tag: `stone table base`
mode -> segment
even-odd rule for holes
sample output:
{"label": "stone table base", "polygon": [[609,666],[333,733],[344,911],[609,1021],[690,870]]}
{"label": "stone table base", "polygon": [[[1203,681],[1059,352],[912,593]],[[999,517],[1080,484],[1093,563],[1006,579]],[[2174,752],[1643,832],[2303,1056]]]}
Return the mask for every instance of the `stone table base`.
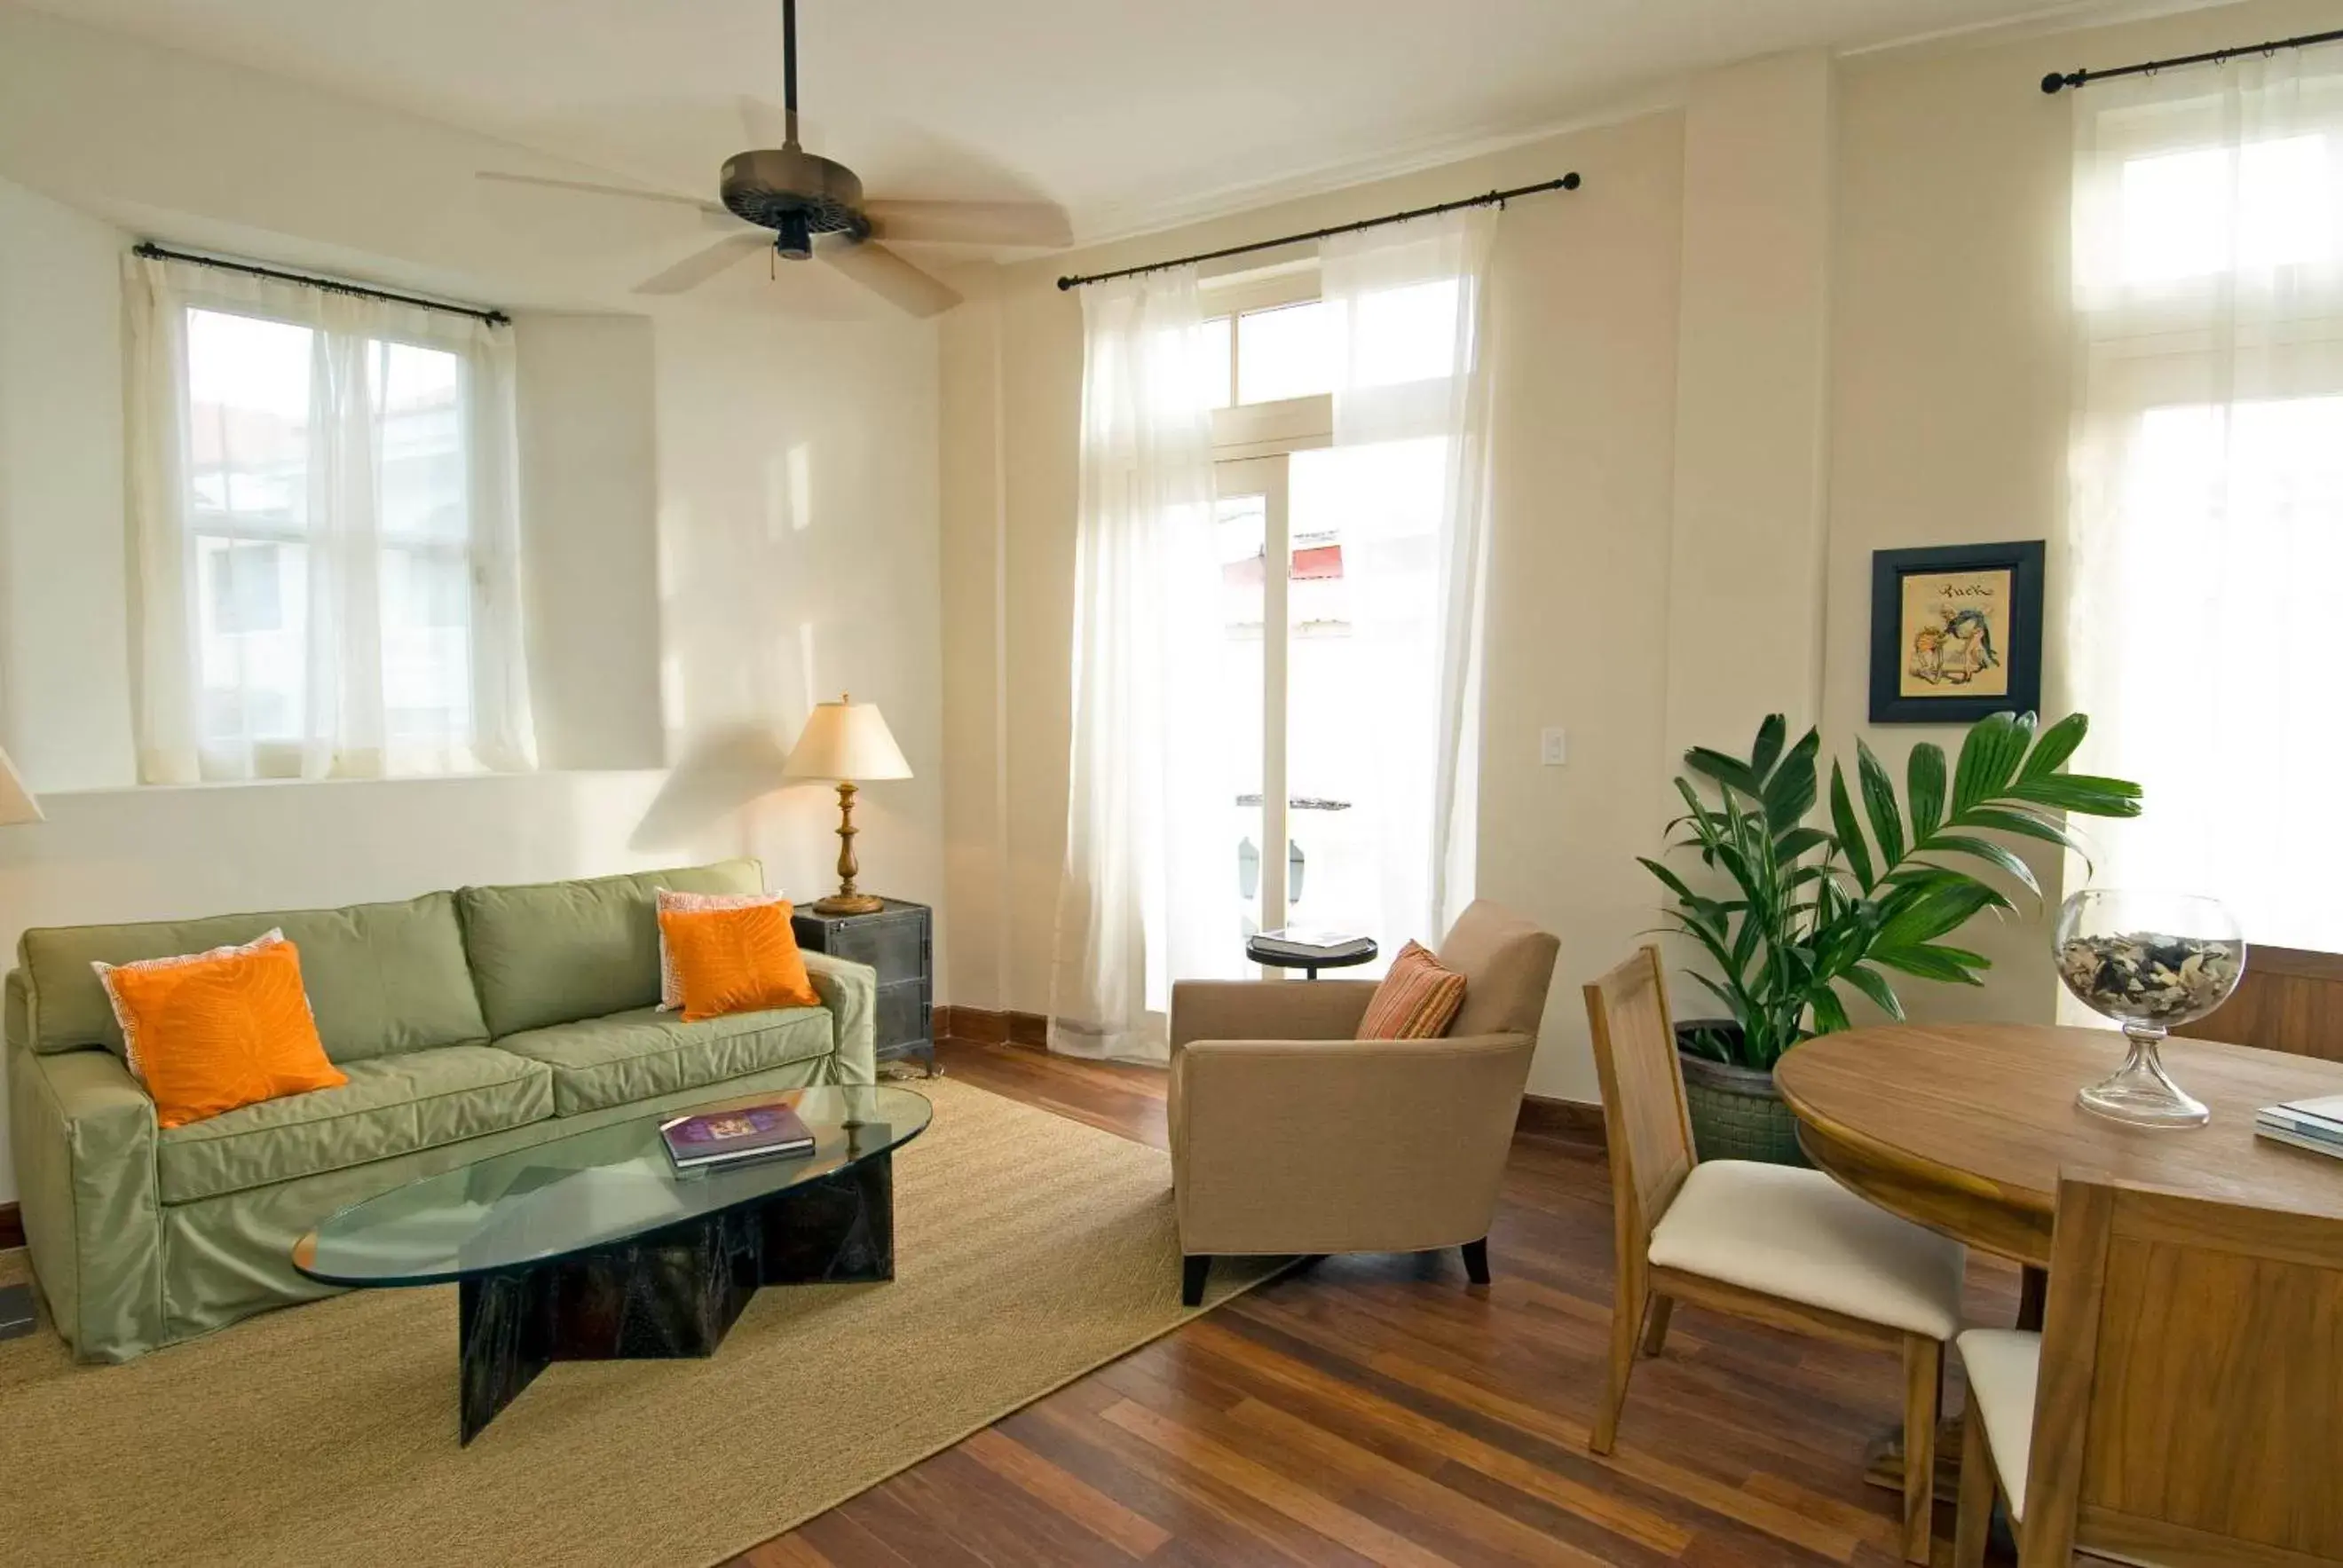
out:
{"label": "stone table base", "polygon": [[463,1279],[460,1289],[460,1437],[468,1443],[553,1361],[704,1357],[712,1354],[757,1289],[763,1285],[888,1281],[894,1274],[890,1155],[881,1154],[767,1199],[608,1246],[564,1256],[534,1267]]}

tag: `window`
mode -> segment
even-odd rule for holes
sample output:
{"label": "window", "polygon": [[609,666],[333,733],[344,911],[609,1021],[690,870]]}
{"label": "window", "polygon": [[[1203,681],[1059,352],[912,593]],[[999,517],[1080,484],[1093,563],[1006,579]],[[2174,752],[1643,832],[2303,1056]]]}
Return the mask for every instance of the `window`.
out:
{"label": "window", "polygon": [[2343,950],[2343,917],[2333,897],[2343,858],[2301,827],[2324,811],[2343,752],[2325,652],[2334,618],[2328,588],[2343,570],[2343,64],[2332,50],[2231,63],[2220,72],[2179,73],[2079,102],[2075,195],[2075,301],[2085,347],[2071,505],[2067,658],[2076,708],[2092,715],[2090,769],[2138,779],[2147,797],[2140,819],[2091,829],[2099,882],[2211,892],[2230,904],[2254,942]]}
{"label": "window", "polygon": [[1289,925],[1376,935],[1388,959],[1409,931],[1390,930],[1386,890],[1433,803],[1402,787],[1380,741],[1391,712],[1428,703],[1451,447],[1446,436],[1334,444],[1333,393],[1446,379],[1457,359],[1458,281],[1453,278],[1361,295],[1355,332],[1345,302],[1317,299],[1315,272],[1228,286],[1236,307],[1207,324],[1216,386],[1217,543],[1223,580],[1220,708],[1229,714],[1240,779],[1230,833],[1233,922],[1244,932]]}
{"label": "window", "polygon": [[142,774],[151,781],[442,773],[528,766],[531,748],[518,636],[508,332],[468,317],[142,257],[131,289],[142,378],[132,433],[148,461],[134,473],[140,548]]}

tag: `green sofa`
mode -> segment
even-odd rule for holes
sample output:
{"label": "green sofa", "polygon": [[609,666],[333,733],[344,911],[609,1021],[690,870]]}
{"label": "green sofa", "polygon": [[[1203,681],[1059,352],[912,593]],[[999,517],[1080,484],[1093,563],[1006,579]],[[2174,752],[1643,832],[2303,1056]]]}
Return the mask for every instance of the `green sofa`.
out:
{"label": "green sofa", "polygon": [[[750,892],[762,888],[761,867],[746,859],[660,872],[521,887],[469,888],[391,903],[126,925],[27,930],[5,986],[5,1035],[14,1165],[33,1270],[57,1327],[83,1361],[124,1361],[271,1308],[333,1293],[292,1270],[288,1252],[303,1231],[344,1205],[484,1157],[608,1123],[749,1091],[874,1081],[872,970],[812,952],[805,957],[821,1007],[740,1014],[691,1024],[659,1010],[655,891]],[[123,1041],[91,960],[118,963],[246,941],[276,926],[297,945],[323,1046],[350,1082],[158,1131],[153,1103],[123,1061]]]}

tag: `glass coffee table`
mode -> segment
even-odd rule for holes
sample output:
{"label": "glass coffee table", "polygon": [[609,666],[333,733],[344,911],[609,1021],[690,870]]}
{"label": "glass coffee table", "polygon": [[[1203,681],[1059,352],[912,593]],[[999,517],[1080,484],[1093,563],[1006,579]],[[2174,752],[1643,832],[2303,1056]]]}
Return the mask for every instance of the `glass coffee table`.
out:
{"label": "glass coffee table", "polygon": [[[416,1181],[335,1212],[295,1244],[291,1261],[304,1276],[343,1287],[403,1287],[458,1282],[460,1293],[460,1441],[467,1444],[552,1361],[709,1356],[760,1285],[883,1281],[893,1278],[891,1154],[928,1127],[932,1109],[921,1095],[889,1085],[749,1093],[562,1137]],[[668,1157],[659,1127],[675,1116],[767,1103],[787,1100],[818,1141],[811,1155],[756,1161],[719,1170],[678,1172]]]}

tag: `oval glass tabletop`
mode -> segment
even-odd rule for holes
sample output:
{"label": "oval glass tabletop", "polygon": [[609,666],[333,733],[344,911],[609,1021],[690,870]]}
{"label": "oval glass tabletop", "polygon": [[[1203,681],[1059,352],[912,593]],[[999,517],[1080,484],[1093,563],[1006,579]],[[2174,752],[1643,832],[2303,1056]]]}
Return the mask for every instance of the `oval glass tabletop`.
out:
{"label": "oval glass tabletop", "polygon": [[[907,1144],[930,1124],[931,1105],[916,1092],[890,1086],[823,1087],[739,1095],[551,1140],[407,1184],[334,1213],[295,1244],[292,1260],[299,1272],[325,1282],[350,1286],[422,1285],[524,1267],[767,1199],[792,1186],[828,1176]],[[775,1102],[789,1101],[817,1140],[810,1155],[756,1160],[721,1169],[678,1171],[666,1152],[659,1127],[678,1116]]]}

